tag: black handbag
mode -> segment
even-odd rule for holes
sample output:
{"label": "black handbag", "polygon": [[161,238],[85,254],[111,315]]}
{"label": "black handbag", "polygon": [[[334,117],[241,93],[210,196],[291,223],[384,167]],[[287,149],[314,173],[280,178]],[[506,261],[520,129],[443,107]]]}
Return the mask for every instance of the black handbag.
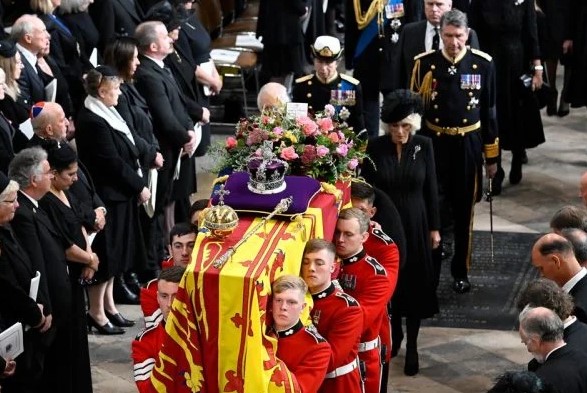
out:
{"label": "black handbag", "polygon": [[[553,89],[547,81],[544,81],[541,88],[536,90],[532,91],[532,82],[533,74],[529,73],[523,75],[519,78],[523,87],[536,101],[539,109],[546,107],[548,103],[552,100],[554,94],[556,94],[555,90]],[[546,73],[543,74],[546,76]]]}

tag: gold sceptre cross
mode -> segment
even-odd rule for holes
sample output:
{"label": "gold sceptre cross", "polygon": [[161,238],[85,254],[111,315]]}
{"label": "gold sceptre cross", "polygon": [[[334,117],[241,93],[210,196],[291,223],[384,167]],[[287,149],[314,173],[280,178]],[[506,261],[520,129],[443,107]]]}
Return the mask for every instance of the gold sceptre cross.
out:
{"label": "gold sceptre cross", "polygon": [[233,246],[228,249],[225,253],[215,260],[212,264],[213,267],[219,269],[228,261],[240,246],[248,240],[251,236],[255,234],[260,227],[265,225],[266,222],[271,219],[277,214],[285,212],[290,206],[293,200],[292,196],[282,199],[276,206],[274,210],[267,216],[262,218],[261,222],[260,222],[240,240]]}

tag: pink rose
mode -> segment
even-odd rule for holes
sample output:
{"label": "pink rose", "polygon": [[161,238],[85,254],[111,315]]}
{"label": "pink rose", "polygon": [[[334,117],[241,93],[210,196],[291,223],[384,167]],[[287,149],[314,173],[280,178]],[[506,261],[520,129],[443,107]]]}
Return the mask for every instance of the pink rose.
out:
{"label": "pink rose", "polygon": [[295,151],[294,146],[284,148],[281,152],[280,157],[285,160],[287,161],[291,161],[298,158],[299,156]]}
{"label": "pink rose", "polygon": [[318,129],[318,125],[311,119],[309,117],[303,116],[302,117],[298,117],[296,120],[297,124],[302,130],[305,136],[311,136],[316,134]]}
{"label": "pink rose", "polygon": [[336,151],[339,155],[344,157],[345,156],[348,154],[348,146],[345,144],[340,144],[336,149]]}
{"label": "pink rose", "polygon": [[330,117],[332,117],[335,113],[335,109],[333,105],[329,104],[326,104],[324,110],[326,115]]}
{"label": "pink rose", "polygon": [[225,146],[229,151],[237,146],[237,142],[236,138],[232,137],[227,137],[225,142]]}
{"label": "pink rose", "polygon": [[279,127],[274,127],[272,131],[275,135],[279,136],[283,134],[283,128]]}
{"label": "pink rose", "polygon": [[325,134],[326,133],[333,130],[334,129],[334,125],[332,119],[329,117],[325,118],[322,118],[317,120],[316,122],[318,125],[321,132]]}
{"label": "pink rose", "polygon": [[326,147],[322,145],[318,145],[316,148],[316,153],[318,157],[323,157],[327,155],[330,151],[329,148]]}
{"label": "pink rose", "polygon": [[338,143],[340,140],[339,136],[337,132],[332,132],[328,134],[328,138],[334,143]]}
{"label": "pink rose", "polygon": [[265,115],[264,114],[261,118],[261,120],[262,124],[266,125],[267,124],[270,122],[270,117]]}
{"label": "pink rose", "polygon": [[358,165],[359,162],[358,161],[355,157],[348,162],[347,166],[349,170],[355,170]]}

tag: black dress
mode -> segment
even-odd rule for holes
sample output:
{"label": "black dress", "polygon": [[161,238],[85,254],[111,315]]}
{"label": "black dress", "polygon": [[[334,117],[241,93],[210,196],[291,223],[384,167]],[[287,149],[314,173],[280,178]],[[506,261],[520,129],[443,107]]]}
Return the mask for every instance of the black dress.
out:
{"label": "black dress", "polygon": [[573,41],[573,53],[571,59],[571,67],[575,71],[571,73],[570,81],[568,88],[567,96],[564,101],[570,102],[572,107],[580,107],[587,106],[587,75],[585,71],[587,68],[587,0],[571,0],[570,25],[571,30],[570,35]]}
{"label": "black dress", "polygon": [[436,293],[435,272],[431,251],[430,230],[439,230],[439,218],[436,177],[432,143],[430,139],[419,135],[412,136],[404,146],[399,162],[395,146],[392,142],[390,136],[386,135],[378,138],[369,144],[367,151],[375,164],[376,170],[369,164],[365,165],[362,174],[369,183],[385,192],[393,201],[399,212],[404,229],[407,244],[406,263],[399,275],[399,279],[392,301],[393,312],[403,316],[421,319],[431,317],[439,311]]}
{"label": "black dress", "polygon": [[[86,393],[92,393],[92,383],[87,333],[86,308],[84,294],[84,289],[80,282],[81,273],[84,266],[79,263],[68,261],[72,298],[72,312],[70,329],[71,333],[71,353],[75,358],[71,360],[72,366],[71,384],[73,392]],[[65,192],[72,207],[66,205],[50,191],[39,201],[40,207],[46,212],[57,231],[72,245],[76,245],[85,250],[87,245],[82,230],[82,222],[76,210],[77,203],[74,196],[66,191]]]}
{"label": "black dress", "polygon": [[503,149],[516,151],[537,146],[545,141],[543,127],[537,102],[533,94],[520,82],[520,76],[530,71],[531,61],[540,57],[534,1],[522,0],[517,4],[512,0],[472,0],[468,13],[470,25],[477,32],[481,50],[491,55],[495,64],[496,72],[496,99],[500,144]]}

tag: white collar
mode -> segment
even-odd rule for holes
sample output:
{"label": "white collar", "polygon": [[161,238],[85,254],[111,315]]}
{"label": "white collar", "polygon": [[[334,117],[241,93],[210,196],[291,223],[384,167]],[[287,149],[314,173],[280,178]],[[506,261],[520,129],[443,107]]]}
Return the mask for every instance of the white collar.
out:
{"label": "white collar", "polygon": [[546,362],[549,356],[555,351],[565,346],[567,344],[563,342],[563,344],[557,347],[552,350],[545,356],[544,361],[545,362]]}
{"label": "white collar", "polygon": [[30,65],[32,65],[33,69],[37,72],[36,68],[37,60],[37,56],[34,54],[29,50],[18,43],[16,45],[17,48],[20,52],[23,57],[27,60]]}
{"label": "white collar", "polygon": [[36,208],[39,208],[38,201],[33,198],[26,193],[22,190],[19,190],[19,192],[27,198],[33,203]]}
{"label": "white collar", "polygon": [[568,328],[571,325],[578,320],[577,319],[574,315],[572,315],[563,321],[564,327],[564,329]]}
{"label": "white collar", "polygon": [[569,294],[572,289],[581,279],[587,275],[587,269],[583,266],[580,271],[575,275],[567,282],[563,285],[562,289]]}
{"label": "white collar", "polygon": [[432,25],[429,21],[426,22],[427,26],[427,31],[431,32],[433,35],[437,28],[440,35],[440,26],[434,27],[436,26]]}
{"label": "white collar", "polygon": [[163,60],[160,60],[147,55],[143,55],[154,62],[161,68],[165,68],[165,62],[164,64]]}

